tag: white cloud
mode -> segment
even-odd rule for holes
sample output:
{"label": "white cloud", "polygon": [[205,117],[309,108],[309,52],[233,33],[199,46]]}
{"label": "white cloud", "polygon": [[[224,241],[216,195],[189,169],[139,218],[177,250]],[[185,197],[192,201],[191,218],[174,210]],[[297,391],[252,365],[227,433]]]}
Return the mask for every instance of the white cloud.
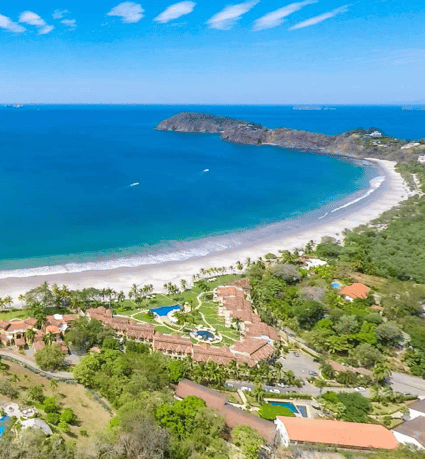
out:
{"label": "white cloud", "polygon": [[223,30],[229,30],[236,24],[240,17],[249,11],[258,4],[260,0],[252,0],[246,2],[234,5],[230,5],[226,7],[220,12],[211,17],[207,22],[211,28]]}
{"label": "white cloud", "polygon": [[53,19],[62,19],[66,13],[67,14],[70,11],[66,10],[61,10],[57,9],[57,11],[56,9],[52,15]]}
{"label": "white cloud", "polygon": [[7,30],[12,32],[19,33],[26,31],[25,27],[24,27],[19,24],[14,22],[9,18],[5,16],[0,14],[0,28]]}
{"label": "white cloud", "polygon": [[293,30],[311,26],[322,22],[339,14],[347,12],[350,5],[347,5],[340,7],[329,12],[316,16],[305,21],[299,23],[290,28],[289,30]]}
{"label": "white cloud", "polygon": [[42,35],[50,33],[54,28],[54,26],[50,25],[46,25],[39,30],[39,34]]}
{"label": "white cloud", "polygon": [[75,29],[76,27],[76,19],[64,19],[60,21],[60,22],[65,25],[71,29]]}
{"label": "white cloud", "polygon": [[47,34],[51,32],[54,28],[54,26],[49,25],[37,14],[30,11],[26,11],[22,13],[21,13],[19,18],[19,22],[35,26],[39,28],[39,34]]}
{"label": "white cloud", "polygon": [[143,12],[145,11],[140,5],[133,2],[123,2],[116,6],[109,12],[106,14],[109,16],[116,16],[122,18],[122,22],[127,23],[136,23],[140,21],[143,17]]}
{"label": "white cloud", "polygon": [[183,1],[170,6],[163,12],[154,19],[154,21],[162,23],[166,23],[170,21],[178,18],[184,15],[191,13],[196,5],[196,3],[192,1]]}
{"label": "white cloud", "polygon": [[254,22],[254,27],[253,27],[255,31],[276,27],[282,24],[284,18],[300,10],[305,6],[312,4],[318,3],[318,0],[304,0],[306,1],[293,3],[274,11],[269,13],[262,17],[261,17]]}

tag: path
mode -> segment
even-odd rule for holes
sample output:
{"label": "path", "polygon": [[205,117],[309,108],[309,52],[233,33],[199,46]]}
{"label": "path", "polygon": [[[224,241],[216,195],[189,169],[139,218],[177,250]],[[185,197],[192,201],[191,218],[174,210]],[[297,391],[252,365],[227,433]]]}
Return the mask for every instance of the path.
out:
{"label": "path", "polygon": [[74,381],[75,379],[71,373],[65,372],[51,372],[42,370],[38,367],[36,363],[25,357],[3,349],[0,351],[0,355],[6,360],[12,361],[22,365],[31,371],[37,373],[50,379],[56,379],[62,381]]}

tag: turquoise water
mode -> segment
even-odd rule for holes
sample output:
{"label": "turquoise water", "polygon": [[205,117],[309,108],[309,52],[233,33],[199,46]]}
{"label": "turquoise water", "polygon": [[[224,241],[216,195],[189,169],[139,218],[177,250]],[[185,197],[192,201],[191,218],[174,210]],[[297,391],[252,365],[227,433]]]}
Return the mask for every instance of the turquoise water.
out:
{"label": "turquoise water", "polygon": [[6,416],[4,416],[0,418],[0,437],[6,429],[8,424],[10,421],[11,420],[10,417]]}
{"label": "turquoise water", "polygon": [[272,147],[249,147],[222,142],[218,136],[160,132],[153,129],[160,121],[183,110],[195,110],[259,121],[271,127],[286,126],[328,133],[342,132],[360,126],[376,126],[389,134],[411,138],[424,137],[423,123],[415,124],[424,112],[406,112],[398,108],[338,108],[334,111],[300,111],[285,107],[79,106],[28,106],[21,109],[0,108],[0,192],[1,200],[0,277],[10,276],[9,270],[21,270],[16,275],[22,276],[52,272],[77,271],[92,268],[127,266],[184,259],[225,249],[237,243],[230,238],[218,241],[210,236],[229,235],[241,230],[260,227],[289,218],[294,218],[368,187],[371,176],[362,166],[345,160]]}
{"label": "turquoise water", "polygon": [[174,306],[169,306],[152,309],[149,311],[159,316],[160,317],[166,317],[170,312],[181,309],[181,306],[177,305],[172,305]]}

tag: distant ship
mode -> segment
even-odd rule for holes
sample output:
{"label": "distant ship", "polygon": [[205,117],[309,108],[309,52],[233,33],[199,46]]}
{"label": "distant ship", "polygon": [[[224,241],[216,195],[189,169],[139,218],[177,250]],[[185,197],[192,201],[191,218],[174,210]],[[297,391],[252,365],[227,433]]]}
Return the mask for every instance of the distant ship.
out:
{"label": "distant ship", "polygon": [[204,172],[209,172],[209,169],[204,169],[203,173]]}
{"label": "distant ship", "polygon": [[135,183],[130,184],[130,187],[134,187],[139,185],[139,182],[135,182]]}
{"label": "distant ship", "polygon": [[9,105],[5,105],[5,107],[10,108],[21,108],[24,106],[20,104],[11,104]]}

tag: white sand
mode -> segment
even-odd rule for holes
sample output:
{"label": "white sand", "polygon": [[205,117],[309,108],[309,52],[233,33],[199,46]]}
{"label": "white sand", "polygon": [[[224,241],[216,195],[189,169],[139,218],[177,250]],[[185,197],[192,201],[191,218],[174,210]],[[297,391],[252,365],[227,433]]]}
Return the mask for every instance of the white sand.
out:
{"label": "white sand", "polygon": [[253,260],[270,252],[278,254],[278,250],[292,250],[296,248],[302,249],[309,240],[319,242],[323,236],[330,236],[341,239],[343,229],[351,229],[375,219],[385,211],[397,205],[403,200],[412,195],[401,176],[395,172],[395,162],[383,160],[369,159],[378,163],[386,173],[385,190],[378,198],[373,198],[374,193],[365,201],[365,205],[359,211],[357,207],[351,214],[348,206],[341,218],[330,223],[320,224],[320,220],[315,228],[269,242],[241,249],[233,249],[225,252],[198,258],[194,258],[181,262],[170,262],[161,264],[129,268],[121,268],[99,271],[90,271],[49,275],[44,275],[22,278],[12,278],[0,279],[0,298],[10,294],[18,304],[17,297],[45,281],[49,283],[65,284],[72,289],[80,289],[88,287],[102,288],[110,287],[118,291],[122,290],[127,293],[133,283],[140,285],[149,283],[153,284],[155,291],[162,291],[163,284],[169,282],[179,284],[180,279],[184,279],[191,283],[192,275],[196,274],[202,268],[229,266],[234,265],[239,260],[243,263],[248,256]]}

